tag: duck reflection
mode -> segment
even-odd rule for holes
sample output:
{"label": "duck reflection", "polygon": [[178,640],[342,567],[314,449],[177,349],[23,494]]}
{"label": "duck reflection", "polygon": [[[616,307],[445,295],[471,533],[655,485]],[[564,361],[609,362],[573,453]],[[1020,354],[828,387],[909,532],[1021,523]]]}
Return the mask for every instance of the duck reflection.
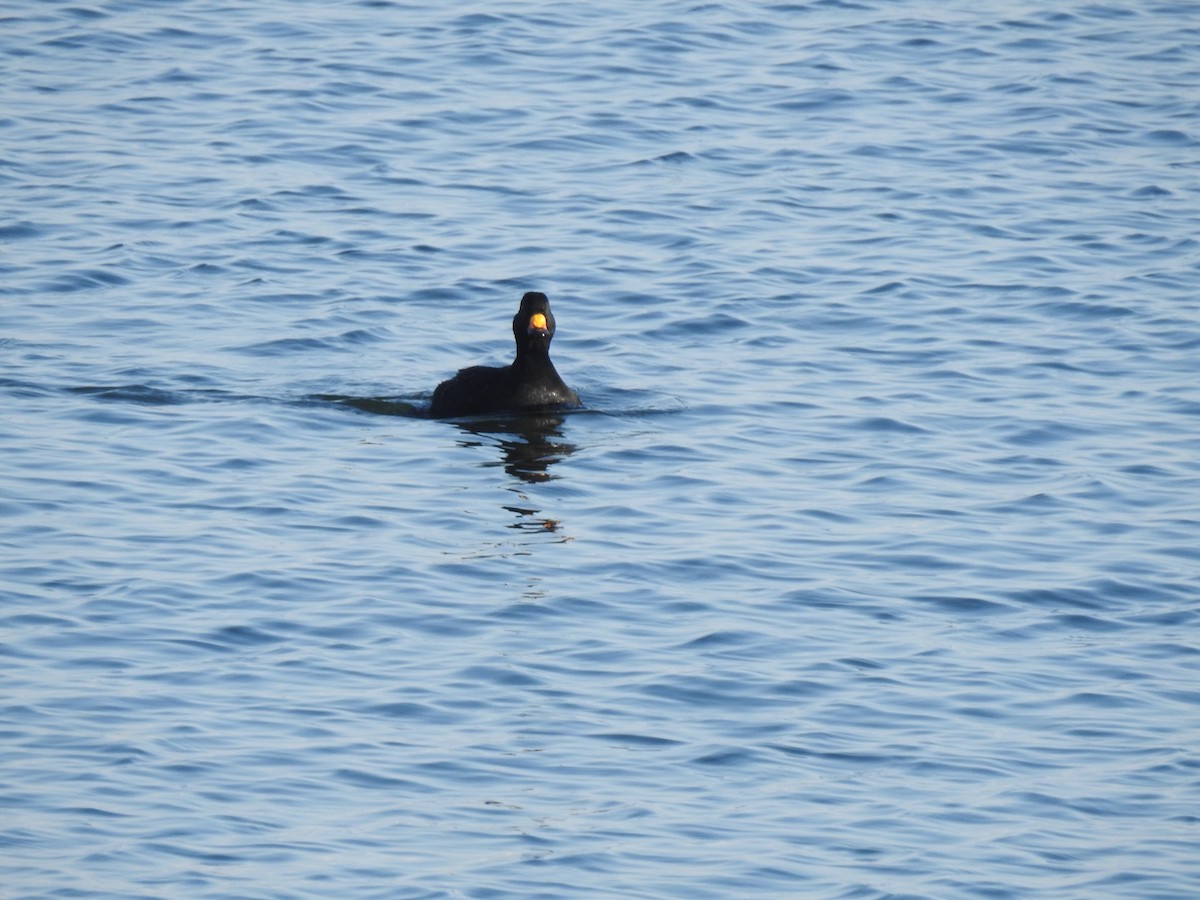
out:
{"label": "duck reflection", "polygon": [[[527,483],[536,483],[552,480],[558,477],[550,471],[551,467],[574,452],[576,447],[564,438],[562,428],[564,417],[560,415],[539,414],[533,415],[508,416],[494,419],[475,419],[457,422],[457,426],[470,437],[462,442],[464,446],[479,446],[487,444],[498,446],[504,456],[494,464],[503,465],[507,473]],[[511,510],[528,516],[537,511]]]}
{"label": "duck reflection", "polygon": [[[573,453],[577,447],[563,438],[564,414],[542,412],[471,418],[454,421],[455,425],[470,438],[461,441],[463,446],[496,445],[503,451],[503,458],[498,464],[503,464],[508,473],[525,482],[533,483],[551,480],[557,477],[549,471],[550,467]],[[332,402],[374,414],[414,418],[429,418],[429,409],[418,400],[402,397],[360,397],[330,394],[316,394],[311,399],[323,402]]]}

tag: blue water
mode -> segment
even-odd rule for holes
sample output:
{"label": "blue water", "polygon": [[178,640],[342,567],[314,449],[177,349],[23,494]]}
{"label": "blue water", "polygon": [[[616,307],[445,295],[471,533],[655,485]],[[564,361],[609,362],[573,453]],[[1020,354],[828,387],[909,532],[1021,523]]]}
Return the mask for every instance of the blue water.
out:
{"label": "blue water", "polygon": [[[1065,2],[535,3],[24,1],[0,9],[0,889],[5,898],[1195,898],[1200,888],[1200,25],[1194,4]],[[506,361],[517,300],[526,289],[547,292],[559,322],[553,358],[588,409],[562,417],[455,423],[416,416],[436,383],[464,365]]]}

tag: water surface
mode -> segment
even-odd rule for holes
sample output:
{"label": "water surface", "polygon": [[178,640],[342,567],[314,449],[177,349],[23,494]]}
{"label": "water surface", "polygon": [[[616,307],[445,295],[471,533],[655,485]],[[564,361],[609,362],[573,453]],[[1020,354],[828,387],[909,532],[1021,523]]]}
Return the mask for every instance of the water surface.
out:
{"label": "water surface", "polygon": [[[1200,879],[1200,652],[1195,641],[1200,580],[1200,162],[1200,29],[1188,4],[640,3],[494,5],[159,2],[11,3],[0,16],[0,653],[0,876],[8,898],[360,898],[763,897],[1193,898]],[[524,290],[545,290],[557,313],[556,364],[588,409],[562,416],[444,422],[419,415],[434,385],[462,366],[508,359],[511,317]]]}

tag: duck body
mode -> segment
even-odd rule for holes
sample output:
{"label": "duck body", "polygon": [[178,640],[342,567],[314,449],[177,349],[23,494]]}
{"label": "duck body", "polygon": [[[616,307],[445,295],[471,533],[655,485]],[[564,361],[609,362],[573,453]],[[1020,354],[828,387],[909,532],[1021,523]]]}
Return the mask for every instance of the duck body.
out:
{"label": "duck body", "polygon": [[578,394],[564,383],[549,357],[549,347],[555,331],[555,322],[546,296],[539,292],[528,292],[523,296],[520,307],[513,321],[516,355],[513,363],[507,366],[475,366],[462,369],[452,378],[438,385],[431,400],[430,413],[431,417],[444,418],[501,413],[544,412],[576,408],[581,405]]}
{"label": "duck body", "polygon": [[517,363],[506,366],[474,366],[460,370],[454,377],[438,385],[433,395],[429,413],[434,417],[454,417],[509,412],[538,412],[578,407],[580,403],[578,395],[564,383],[547,358],[543,366]]}

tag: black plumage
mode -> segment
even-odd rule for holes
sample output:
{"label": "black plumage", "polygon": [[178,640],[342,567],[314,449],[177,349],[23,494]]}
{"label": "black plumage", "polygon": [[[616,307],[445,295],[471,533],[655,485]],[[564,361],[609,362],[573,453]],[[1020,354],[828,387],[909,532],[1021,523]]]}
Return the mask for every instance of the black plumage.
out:
{"label": "black plumage", "polygon": [[453,417],[512,412],[542,412],[575,408],[581,406],[578,394],[563,382],[549,357],[549,347],[555,332],[555,322],[546,294],[528,291],[522,298],[519,310],[512,321],[517,355],[509,366],[474,366],[460,370],[454,377],[438,385],[432,396],[430,415],[434,417]]}

